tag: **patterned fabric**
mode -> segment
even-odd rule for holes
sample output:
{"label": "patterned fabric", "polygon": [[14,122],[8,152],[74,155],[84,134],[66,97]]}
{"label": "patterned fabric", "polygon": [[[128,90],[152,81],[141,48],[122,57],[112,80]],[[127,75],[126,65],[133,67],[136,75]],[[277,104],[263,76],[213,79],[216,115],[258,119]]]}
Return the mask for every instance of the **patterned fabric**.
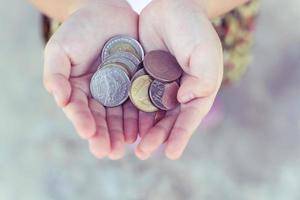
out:
{"label": "patterned fabric", "polygon": [[[257,15],[258,7],[258,0],[253,0],[248,3],[228,13],[224,16],[212,21],[220,37],[223,46],[224,54],[224,68],[223,85],[227,85],[233,83],[237,81],[242,77],[251,61],[251,50],[253,38],[254,26],[255,19]],[[53,33],[59,28],[60,24],[57,22],[51,20],[43,15],[43,35],[46,43]]]}
{"label": "patterned fabric", "polygon": [[254,25],[255,19],[257,15],[258,7],[258,1],[254,0],[232,11],[221,18],[214,20],[213,23],[219,35],[222,42],[224,53],[224,68],[223,85],[226,84],[235,82],[239,80],[245,72],[247,68],[251,61],[251,51],[253,39]]}

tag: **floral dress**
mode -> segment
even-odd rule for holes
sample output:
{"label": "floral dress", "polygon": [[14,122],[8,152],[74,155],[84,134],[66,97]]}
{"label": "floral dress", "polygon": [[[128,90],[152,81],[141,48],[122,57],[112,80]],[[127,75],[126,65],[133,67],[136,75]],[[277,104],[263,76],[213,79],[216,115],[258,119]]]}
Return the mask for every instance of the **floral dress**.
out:
{"label": "floral dress", "polygon": [[[242,77],[245,72],[251,61],[251,51],[253,40],[253,34],[255,26],[255,20],[257,15],[258,7],[258,0],[253,0],[248,3],[236,9],[217,19],[213,20],[213,24],[218,33],[222,43],[224,52],[224,68],[223,85],[227,85],[238,81]],[[46,43],[51,36],[59,27],[59,23],[48,18],[43,16],[42,20],[43,26],[43,36]]]}

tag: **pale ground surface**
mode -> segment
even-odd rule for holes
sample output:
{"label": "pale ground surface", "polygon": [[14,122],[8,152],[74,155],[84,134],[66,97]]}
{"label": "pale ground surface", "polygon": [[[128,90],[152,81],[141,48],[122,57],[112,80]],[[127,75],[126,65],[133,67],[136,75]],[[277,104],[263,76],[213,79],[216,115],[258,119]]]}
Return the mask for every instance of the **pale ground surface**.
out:
{"label": "pale ground surface", "polygon": [[158,156],[146,162],[139,161],[130,154],[120,162],[98,161],[90,155],[86,144],[75,135],[73,128],[42,87],[41,81],[42,67],[42,44],[39,34],[39,22],[38,13],[23,1],[11,0],[1,5],[0,18],[0,94],[0,200],[33,200],[118,199],[165,199],[180,200],[184,199],[201,200],[300,200],[300,106],[300,86],[300,4],[299,0],[280,1],[268,0],[264,1],[256,35],[255,60],[246,76],[239,86],[225,89],[220,96],[224,100],[225,120],[218,127],[208,131],[201,130],[195,135],[184,156],[180,161],[172,162]]}

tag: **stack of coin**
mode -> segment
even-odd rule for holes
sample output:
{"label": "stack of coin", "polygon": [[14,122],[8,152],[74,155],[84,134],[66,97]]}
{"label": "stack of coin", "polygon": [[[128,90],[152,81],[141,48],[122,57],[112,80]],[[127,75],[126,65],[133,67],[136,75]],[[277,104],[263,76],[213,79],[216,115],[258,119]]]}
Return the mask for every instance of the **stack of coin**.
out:
{"label": "stack of coin", "polygon": [[179,87],[179,80],[182,74],[182,70],[174,56],[167,52],[159,50],[149,52],[144,58],[144,50],[138,41],[128,36],[121,35],[111,38],[104,46],[101,56],[101,60],[102,62],[91,79],[90,88],[93,98],[106,107],[115,107],[123,104],[129,97],[133,104],[140,110],[146,112],[154,112],[160,110],[172,110],[178,105],[177,94]]}
{"label": "stack of coin", "polygon": [[141,69],[133,76],[130,91],[130,98],[133,104],[140,110],[147,112],[154,112],[158,110],[165,110],[165,111],[174,109],[178,104],[177,98],[177,94],[179,87],[178,81],[181,77],[183,72],[175,57],[166,51],[158,50],[147,53],[142,63],[143,68]]}
{"label": "stack of coin", "polygon": [[121,105],[128,99],[130,86],[131,86],[131,77],[135,74],[138,69],[139,65],[142,61],[144,57],[144,51],[140,43],[133,38],[128,36],[123,35],[119,35],[112,38],[105,44],[102,50],[101,59],[102,62],[93,76],[90,83],[90,90],[93,98],[106,107],[115,107]]}

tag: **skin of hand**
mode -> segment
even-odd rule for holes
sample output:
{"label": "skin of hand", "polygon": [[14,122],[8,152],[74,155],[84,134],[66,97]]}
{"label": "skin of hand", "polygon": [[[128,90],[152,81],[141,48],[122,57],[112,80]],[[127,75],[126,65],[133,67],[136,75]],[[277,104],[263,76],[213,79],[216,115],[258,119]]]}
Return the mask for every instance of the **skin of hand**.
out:
{"label": "skin of hand", "polygon": [[98,158],[102,158],[108,156],[111,160],[120,159],[124,154],[124,149],[125,143],[132,143],[136,140],[138,132],[138,111],[130,102],[115,108],[105,108],[94,100],[92,98],[90,93],[89,84],[91,77],[96,70],[100,62],[100,56],[101,50],[106,41],[113,36],[121,34],[129,35],[137,38],[138,34],[138,16],[124,0],[122,4],[118,0],[113,1],[97,0],[86,4],[75,12],[69,17],[63,23],[59,29],[52,37],[46,46],[44,54],[44,84],[46,88],[54,97],[56,102],[62,109],[66,115],[70,120],[81,137],[89,141],[90,151]]}
{"label": "skin of hand", "polygon": [[223,70],[223,56],[221,43],[217,34],[204,10],[200,5],[192,1],[180,0],[153,0],[142,12],[140,16],[139,27],[139,34],[141,42],[147,52],[158,49],[169,51],[176,57],[184,72],[178,94],[178,100],[180,104],[177,109],[166,112],[162,118],[157,122],[154,114],[149,114],[140,112],[139,116],[141,141],[135,150],[136,156],[143,160],[148,159],[151,155],[161,144],[166,143],[165,153],[168,158],[173,160],[180,158],[192,135],[202,120],[208,113],[213,104],[215,98],[222,82]]}

